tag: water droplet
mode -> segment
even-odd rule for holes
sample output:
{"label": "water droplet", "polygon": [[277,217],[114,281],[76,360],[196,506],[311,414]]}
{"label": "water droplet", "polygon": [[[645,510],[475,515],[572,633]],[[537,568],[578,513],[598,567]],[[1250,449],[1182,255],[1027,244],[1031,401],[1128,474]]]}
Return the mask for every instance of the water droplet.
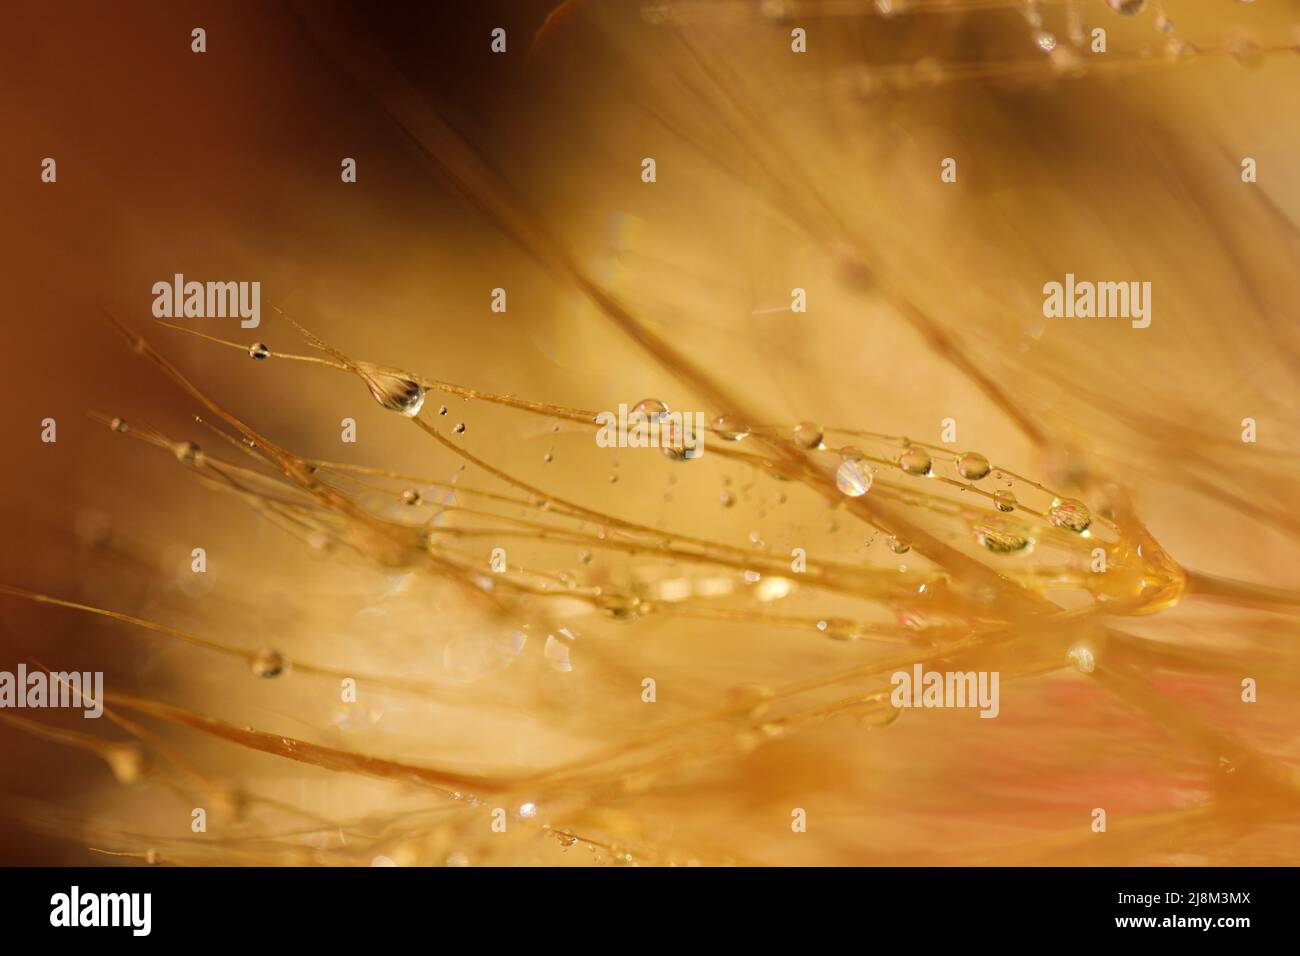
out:
{"label": "water droplet", "polygon": [[530,819],[536,816],[537,810],[535,803],[527,802],[520,806],[518,812],[520,817],[526,819]]}
{"label": "water droplet", "polygon": [[1013,511],[1017,503],[1017,499],[1013,492],[1004,490],[999,490],[993,494],[993,502],[998,511],[1005,512],[1009,512]]}
{"label": "water droplet", "polygon": [[266,344],[258,342],[249,346],[248,353],[253,360],[259,361],[264,360],[270,356],[270,348]]}
{"label": "water droplet", "polygon": [[1063,499],[1057,498],[1053,502],[1049,512],[1049,521],[1054,526],[1064,528],[1075,533],[1082,533],[1090,526],[1092,518],[1086,507],[1080,502],[1074,499]]}
{"label": "water droplet", "polygon": [[579,559],[582,564],[590,564],[592,560],[592,553],[587,550],[579,551]]}
{"label": "water droplet", "polygon": [[824,435],[822,427],[814,422],[805,421],[798,424],[793,430],[793,441],[798,447],[808,450],[814,450],[822,447]]}
{"label": "water droplet", "polygon": [[203,458],[202,450],[195,444],[188,441],[178,443],[174,447],[174,452],[177,459],[183,463],[193,465],[200,463]]}
{"label": "water droplet", "polygon": [[113,745],[105,754],[105,758],[115,778],[121,785],[130,785],[138,782],[143,775],[146,764],[145,754],[141,747],[133,744]]}
{"label": "water droplet", "polygon": [[394,373],[371,367],[363,367],[361,374],[371,394],[382,407],[413,418],[419,414],[425,399],[425,389],[409,378]]}
{"label": "water droplet", "polygon": [[630,411],[639,412],[646,416],[647,421],[662,422],[669,413],[668,406],[660,400],[652,398],[647,398],[636,403]]}
{"label": "water droplet", "polygon": [[1089,648],[1081,646],[1070,649],[1067,654],[1067,658],[1077,670],[1086,674],[1095,671],[1095,656]]}
{"label": "water droplet", "polygon": [[729,508],[733,506],[735,502],[735,498],[730,491],[725,490],[720,493],[720,502],[724,508]]}
{"label": "water droplet", "polygon": [[909,474],[920,476],[927,476],[931,474],[932,462],[929,453],[919,446],[909,446],[899,456],[897,462],[900,469]]}
{"label": "water droplet", "polygon": [[570,834],[556,831],[555,834],[557,840],[561,846],[568,847],[575,845],[578,841],[577,837]]}
{"label": "water droplet", "polygon": [[987,458],[977,452],[965,452],[957,459],[956,468],[961,477],[971,481],[977,481],[988,475],[991,467]]}
{"label": "water droplet", "polygon": [[461,422],[454,426],[453,431],[456,434],[461,434],[465,433],[466,429],[465,423]]}
{"label": "water droplet", "polygon": [[401,495],[403,503],[409,506],[414,506],[420,504],[421,497],[418,491],[414,489],[405,489]]}
{"label": "water droplet", "polygon": [[554,669],[561,672],[569,672],[573,669],[571,661],[571,645],[574,639],[572,633],[566,628],[560,628],[557,634],[548,634],[543,651],[543,656]]}
{"label": "water droplet", "polygon": [[458,868],[469,867],[470,863],[468,856],[460,852],[453,852],[446,857],[444,866]]}
{"label": "water droplet", "polygon": [[911,548],[910,543],[895,536],[891,536],[886,540],[886,544],[890,551],[896,554],[905,554],[909,552]]}
{"label": "water droplet", "polygon": [[279,652],[268,648],[258,652],[251,662],[251,669],[255,676],[262,678],[272,678],[282,674],[284,667],[284,661]]}
{"label": "water droplet", "polygon": [[868,464],[860,459],[850,458],[845,458],[838,467],[836,473],[836,484],[839,491],[850,497],[860,497],[869,491],[873,481],[874,473]]}
{"label": "water droplet", "polygon": [[603,593],[597,599],[597,605],[601,611],[614,620],[629,622],[635,621],[639,618],[641,610],[641,599],[633,595],[616,593]]}
{"label": "water droplet", "polygon": [[1031,545],[1030,539],[1009,531],[983,526],[975,528],[975,537],[977,542],[991,552],[1001,554],[1017,553],[1026,549]]}
{"label": "water droplet", "polygon": [[553,461],[553,454],[550,452],[546,452],[543,457],[544,463],[549,463]]}
{"label": "water droplet", "polygon": [[161,859],[159,852],[153,848],[149,848],[145,854],[145,861],[149,866],[157,865],[160,863]]}
{"label": "water droplet", "polygon": [[438,414],[441,416],[445,416],[448,415],[449,410],[446,405],[440,406]]}
{"label": "water droplet", "polygon": [[1039,31],[1035,37],[1035,41],[1038,47],[1046,52],[1051,52],[1057,47],[1057,40],[1054,34],[1048,31]]}
{"label": "water droplet", "polygon": [[1248,34],[1241,33],[1230,37],[1228,44],[1228,51],[1239,64],[1247,68],[1254,68],[1260,65],[1263,59],[1263,54],[1260,46],[1256,39]]}
{"label": "water droplet", "polygon": [[1121,15],[1130,16],[1138,14],[1145,8],[1146,0],[1106,0],[1107,5],[1113,10]]}
{"label": "water droplet", "polygon": [[1156,17],[1155,26],[1158,31],[1168,34],[1173,32],[1174,28],[1174,24],[1167,16],[1164,11],[1160,11]]}
{"label": "water droplet", "polygon": [[724,414],[717,417],[713,423],[713,431],[721,438],[728,441],[739,441],[745,438],[750,434],[750,430],[747,426],[739,424],[731,417]]}
{"label": "water droplet", "polygon": [[110,427],[114,432],[123,433],[129,430],[129,424],[123,418],[113,418],[110,423]]}

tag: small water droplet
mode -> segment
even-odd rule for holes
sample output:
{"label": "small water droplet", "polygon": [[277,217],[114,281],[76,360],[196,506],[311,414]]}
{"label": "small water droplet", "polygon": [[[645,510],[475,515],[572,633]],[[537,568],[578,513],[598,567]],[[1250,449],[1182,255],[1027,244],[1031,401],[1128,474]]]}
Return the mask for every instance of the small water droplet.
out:
{"label": "small water droplet", "polygon": [[975,528],[975,537],[978,543],[991,552],[1001,554],[1006,554],[1019,552],[1028,548],[1031,542],[1028,538],[1012,532],[985,526]]}
{"label": "small water droplet", "polygon": [[550,452],[546,452],[543,457],[544,463],[549,463],[553,461],[553,454]]}
{"label": "small water droplet", "polygon": [[1053,502],[1049,512],[1049,521],[1054,526],[1064,528],[1075,533],[1082,533],[1090,526],[1092,518],[1086,507],[1080,502],[1074,499],[1063,499],[1057,498]]}
{"label": "small water droplet", "polygon": [[454,426],[453,431],[456,434],[461,434],[465,433],[466,429],[465,423],[461,422]]}
{"label": "small water droplet", "polygon": [[1107,5],[1113,10],[1118,13],[1125,16],[1132,16],[1138,14],[1145,8],[1146,0],[1106,0]]}
{"label": "small water droplet", "polygon": [[814,422],[805,421],[798,424],[793,430],[793,441],[798,447],[808,450],[814,450],[822,447],[824,435],[822,427]]}
{"label": "small water droplet", "polygon": [[1263,56],[1261,48],[1257,40],[1249,34],[1239,33],[1230,38],[1228,44],[1228,50],[1232,57],[1242,66],[1248,68],[1254,68],[1262,64]]}
{"label": "small water droplet", "polygon": [[530,819],[536,816],[537,812],[536,804],[531,802],[526,802],[520,806],[518,812],[520,817],[526,819]]}
{"label": "small water droplet", "polygon": [[1046,52],[1051,52],[1057,47],[1057,39],[1054,34],[1048,31],[1039,31],[1035,37],[1035,41],[1038,47]]}
{"label": "small water droplet", "polygon": [[106,759],[114,776],[121,785],[130,785],[137,783],[143,776],[146,766],[146,756],[141,747],[133,744],[113,745],[106,753]]}
{"label": "small water droplet", "polygon": [[258,342],[249,346],[248,353],[253,360],[259,361],[264,360],[270,356],[270,348],[266,344]]}
{"label": "small water droplet", "polygon": [[836,473],[836,484],[839,491],[850,497],[860,497],[869,491],[873,482],[874,472],[866,462],[855,458],[845,458],[838,467]]}
{"label": "small water droplet", "polygon": [[577,837],[567,833],[557,832],[555,834],[557,840],[561,846],[568,847],[575,845],[578,841]]}
{"label": "small water droplet", "polygon": [[441,405],[438,412],[439,416],[444,416],[448,415],[449,411],[448,407],[445,405]]}
{"label": "small water droplet", "polygon": [[405,489],[401,495],[403,503],[409,506],[414,506],[420,504],[421,497],[418,491],[414,489]]}
{"label": "small water droplet", "polygon": [[999,490],[993,494],[993,502],[998,511],[1005,512],[1009,512],[1013,511],[1017,503],[1017,499],[1013,492],[1005,490]]}
{"label": "small water droplet", "polygon": [[1095,671],[1095,657],[1092,651],[1086,647],[1080,646],[1068,650],[1067,658],[1077,670],[1086,674]]}
{"label": "small water droplet", "polygon": [[615,620],[629,622],[637,620],[641,611],[641,600],[634,595],[615,593],[600,594],[597,600],[597,605],[603,613]]}
{"label": "small water droplet", "polygon": [[251,669],[255,676],[262,678],[272,678],[280,675],[284,668],[284,660],[278,651],[268,648],[258,652],[251,662]]}
{"label": "small water droplet", "polygon": [[571,659],[571,647],[575,639],[573,634],[566,628],[560,628],[556,634],[549,634],[543,648],[543,656],[554,669],[561,672],[569,672],[573,669]]}
{"label": "small water droplet", "polygon": [[895,536],[891,536],[886,540],[886,544],[890,551],[896,554],[905,554],[909,552],[911,548],[910,543]]}
{"label": "small water droplet", "polygon": [[719,500],[724,508],[731,508],[735,503],[735,499],[730,491],[725,490],[720,493]]}
{"label": "small water droplet", "polygon": [[930,455],[926,450],[918,446],[910,446],[899,455],[897,462],[900,469],[909,474],[920,476],[927,476],[931,474],[932,462]]}
{"label": "small water droplet", "polygon": [[748,426],[739,424],[730,416],[724,414],[717,417],[713,423],[713,431],[721,438],[728,441],[739,441],[747,437],[750,433]]}
{"label": "small water droplet", "polygon": [[977,452],[965,452],[957,459],[956,468],[961,477],[971,481],[977,481],[988,475],[991,467],[987,458]]}
{"label": "small water droplet", "polygon": [[579,559],[582,564],[590,564],[592,560],[592,552],[587,550],[579,551]]}
{"label": "small water droplet", "polygon": [[200,463],[203,458],[203,452],[194,442],[184,441],[174,445],[174,452],[177,459],[183,463],[193,465]]}
{"label": "small water droplet", "polygon": [[123,433],[129,430],[129,424],[123,418],[113,418],[110,423],[110,427],[113,432]]}

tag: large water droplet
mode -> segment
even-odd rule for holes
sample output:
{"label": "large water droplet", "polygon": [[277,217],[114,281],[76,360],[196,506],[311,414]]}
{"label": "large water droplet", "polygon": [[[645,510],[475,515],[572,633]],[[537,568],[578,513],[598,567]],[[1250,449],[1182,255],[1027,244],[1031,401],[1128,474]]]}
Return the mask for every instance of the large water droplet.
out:
{"label": "large water droplet", "polygon": [[381,406],[389,410],[411,417],[418,415],[425,401],[425,389],[409,378],[379,369],[366,368],[361,371],[362,377],[372,395]]}
{"label": "large water droplet", "polygon": [[909,474],[920,476],[927,476],[931,473],[932,461],[928,451],[918,446],[909,446],[899,455],[897,463],[900,469]]}
{"label": "large water droplet", "polygon": [[994,505],[1000,512],[1009,512],[1013,511],[1017,503],[1017,499],[1013,492],[1005,490],[999,490],[993,494]]}
{"label": "large water droplet", "polygon": [[989,461],[985,456],[975,452],[965,452],[957,460],[956,467],[960,476],[971,481],[976,481],[986,477],[991,468]]}
{"label": "large water droplet", "polygon": [[836,484],[839,491],[850,497],[859,497],[869,492],[873,479],[873,471],[867,463],[859,459],[846,457],[839,466],[836,472]]}
{"label": "large water droplet", "polygon": [[1074,499],[1058,499],[1054,500],[1049,512],[1049,520],[1052,525],[1064,528],[1075,533],[1082,533],[1090,526],[1092,518],[1086,507],[1080,502]]}

